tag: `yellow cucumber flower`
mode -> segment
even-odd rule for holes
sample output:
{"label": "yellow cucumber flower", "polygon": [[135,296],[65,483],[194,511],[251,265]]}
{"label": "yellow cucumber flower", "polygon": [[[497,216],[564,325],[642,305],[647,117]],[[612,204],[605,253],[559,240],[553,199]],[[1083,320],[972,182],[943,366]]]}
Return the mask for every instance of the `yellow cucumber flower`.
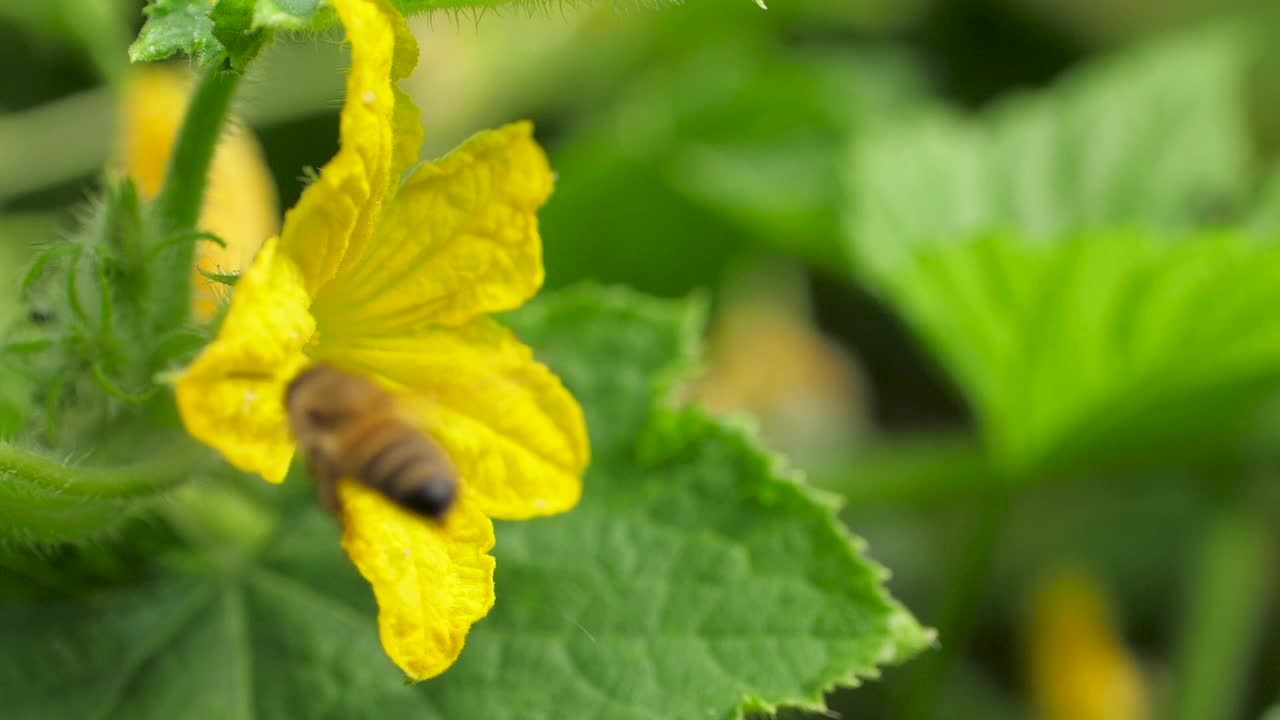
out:
{"label": "yellow cucumber flower", "polygon": [[340,127],[340,149],[286,216],[280,237],[268,240],[237,284],[218,336],[181,375],[175,393],[188,432],[221,452],[232,465],[281,483],[295,454],[282,403],[287,383],[312,362],[323,362],[370,377],[407,400],[415,421],[448,452],[459,475],[459,498],[442,524],[402,510],[374,490],[347,478],[338,483],[344,548],[373,589],[379,608],[380,638],[389,656],[414,680],[437,676],[457,659],[469,627],[486,614],[493,602],[492,519],[522,519],[561,512],[577,504],[589,451],[581,409],[560,382],[514,335],[485,315],[518,307],[536,292],[543,278],[536,212],[552,190],[552,174],[527,122],[481,133],[443,159],[403,175],[415,162],[422,137],[418,111],[395,84],[415,66],[417,49],[401,17],[386,0],[329,0],[345,30],[353,51]]}
{"label": "yellow cucumber flower", "polygon": [[1028,637],[1028,670],[1032,699],[1042,720],[1145,720],[1149,715],[1147,691],[1141,667],[1115,629],[1101,587],[1091,575],[1078,570],[1062,569],[1049,576],[1034,594]]}
{"label": "yellow cucumber flower", "polygon": [[[218,143],[210,167],[206,194],[197,226],[216,235],[226,246],[203,242],[198,245],[197,268],[212,273],[235,273],[247,266],[265,239],[278,233],[279,223],[275,186],[252,132],[233,121]],[[130,74],[124,88],[120,114],[117,162],[123,173],[134,181],[142,198],[153,198],[160,190],[176,136],[182,122],[193,86],[189,73],[168,66],[144,66]],[[193,314],[204,321],[214,316],[224,287],[212,283],[197,270],[193,282]]]}

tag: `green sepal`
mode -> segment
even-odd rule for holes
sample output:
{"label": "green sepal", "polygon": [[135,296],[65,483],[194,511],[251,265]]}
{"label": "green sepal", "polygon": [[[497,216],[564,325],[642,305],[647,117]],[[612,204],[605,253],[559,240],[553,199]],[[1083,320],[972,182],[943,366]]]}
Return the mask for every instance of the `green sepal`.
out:
{"label": "green sepal", "polygon": [[213,23],[213,35],[221,44],[227,53],[227,61],[232,70],[242,73],[270,38],[270,30],[255,22],[255,12],[256,0],[220,0],[208,16]]}

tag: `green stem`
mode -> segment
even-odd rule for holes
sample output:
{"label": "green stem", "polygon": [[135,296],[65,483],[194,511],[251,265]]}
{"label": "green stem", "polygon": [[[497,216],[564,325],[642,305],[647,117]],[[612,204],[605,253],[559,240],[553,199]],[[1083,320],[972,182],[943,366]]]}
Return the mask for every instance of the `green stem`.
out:
{"label": "green stem", "polygon": [[1237,717],[1245,686],[1249,661],[1256,650],[1267,607],[1267,589],[1272,571],[1270,556],[1271,539],[1262,503],[1250,503],[1247,498],[1235,497],[1218,509],[1201,537],[1198,555],[1190,576],[1190,595],[1186,606],[1177,664],[1173,703],[1168,716],[1176,720],[1224,720]]}
{"label": "green stem", "polygon": [[[52,546],[90,541],[117,530],[126,521],[146,509],[158,510],[187,541],[206,547],[218,566],[232,569],[242,566],[263,544],[276,527],[278,519],[274,509],[235,480],[214,482],[201,470],[214,456],[193,442],[181,440],[146,461],[110,467],[70,466],[35,452],[0,442],[0,569],[30,570],[23,562],[26,547]],[[200,476],[206,481],[186,482],[194,476]],[[154,502],[163,494],[164,503]]]}
{"label": "green stem", "polygon": [[130,518],[151,505],[155,498],[190,478],[210,455],[190,442],[182,441],[140,462],[120,466],[98,467],[73,466],[12,444],[0,443],[0,549],[39,546],[49,546],[89,541],[114,531]]}
{"label": "green stem", "polygon": [[97,498],[125,499],[155,494],[169,489],[188,479],[192,473],[209,456],[203,450],[185,443],[157,454],[145,461],[110,467],[94,467],[69,465],[12,444],[0,442],[0,478],[8,488],[19,484],[38,491],[47,491],[63,497],[73,497],[82,500]]}
{"label": "green stem", "polygon": [[963,547],[959,551],[953,573],[950,577],[937,623],[939,648],[919,661],[892,716],[909,720],[922,720],[933,717],[937,698],[947,671],[959,650],[965,646],[977,618],[988,573],[998,542],[1006,529],[1012,498],[1004,492],[985,497]]}
{"label": "green stem", "polygon": [[[154,209],[160,232],[152,238],[152,243],[163,243],[174,234],[194,230],[204,198],[211,161],[233,96],[241,75],[222,69],[222,62],[215,62],[205,72],[194,92],[182,127],[177,137],[166,173],[165,182],[155,201]],[[170,327],[186,318],[190,305],[191,280],[195,258],[195,239],[189,242],[174,244],[161,252],[154,267],[158,299],[166,315],[161,316],[161,326]]]}

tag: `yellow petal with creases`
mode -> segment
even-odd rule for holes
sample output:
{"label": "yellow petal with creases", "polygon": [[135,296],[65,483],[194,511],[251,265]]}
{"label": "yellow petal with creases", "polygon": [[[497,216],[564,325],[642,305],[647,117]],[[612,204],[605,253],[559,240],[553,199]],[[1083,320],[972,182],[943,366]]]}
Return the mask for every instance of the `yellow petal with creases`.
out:
{"label": "yellow petal with creases", "polygon": [[379,208],[394,181],[392,166],[397,144],[394,134],[397,95],[393,90],[394,70],[405,70],[410,64],[408,49],[396,47],[412,37],[398,29],[405,21],[386,0],[330,0],[351,44],[351,63],[340,121],[340,150],[325,166],[285,218],[280,247],[301,267],[306,289],[313,295],[335,272],[349,248],[362,248],[376,225]]}
{"label": "yellow petal with creases", "polygon": [[479,134],[439,162],[418,167],[391,201],[363,254],[329,283],[315,301],[324,334],[376,336],[414,333],[427,325],[459,325],[480,314],[509,310],[524,303],[543,283],[542,251],[536,213],[551,192],[553,179],[545,154],[532,137],[532,125],[523,122]]}
{"label": "yellow petal with creases", "polygon": [[430,328],[410,337],[380,338],[376,344],[328,346],[322,337],[314,356],[388,380],[402,394],[406,409],[449,453],[459,473],[463,491],[488,516],[501,519],[520,519],[563,512],[576,505],[581,493],[581,476],[590,456],[582,410],[554,374],[532,358],[532,352],[511,333],[488,318],[478,318],[460,328]]}
{"label": "yellow petal with creases", "polygon": [[302,351],[315,329],[301,273],[291,259],[278,252],[274,238],[265,244],[251,268],[237,281],[231,306],[217,337],[181,375],[176,388],[177,403],[184,424],[191,435],[220,451],[229,462],[244,471],[257,473],[272,482],[281,482],[287,472],[294,445],[287,428],[283,399],[286,385],[308,361]]}
{"label": "yellow petal with creases", "polygon": [[[389,171],[387,177],[389,185],[386,193],[377,195],[376,201],[380,204],[393,195],[402,178],[417,162],[424,135],[420,111],[409,96],[397,86],[396,81],[408,77],[416,66],[419,53],[416,39],[409,30],[402,16],[385,0],[375,0],[390,16],[394,42],[390,88],[393,96],[392,123],[392,146]],[[364,246],[370,239],[380,220],[375,218],[370,232],[356,233],[351,237],[346,250],[335,274],[339,275],[362,254]],[[380,208],[374,207],[375,217]]]}
{"label": "yellow petal with creases", "polygon": [[[394,131],[394,141],[392,167],[392,181],[400,180],[418,161],[424,137],[424,131],[421,119],[421,112],[409,95],[397,87],[394,91],[395,105],[393,117]],[[349,254],[349,259],[356,260],[360,253]],[[416,58],[416,47],[414,57]]]}
{"label": "yellow petal with creases", "polygon": [[[391,180],[396,183],[417,162],[424,136],[420,111],[408,95],[394,85],[393,135],[394,141]],[[418,64],[419,50],[416,39],[410,31],[405,21],[394,22],[395,46],[392,69],[392,80],[406,79]]]}
{"label": "yellow petal with creases", "polygon": [[343,547],[373,589],[379,608],[380,638],[386,653],[410,677],[419,681],[442,673],[460,654],[470,627],[487,613],[494,603],[494,559],[488,553],[494,543],[492,523],[463,498],[446,517],[444,523],[436,523],[400,509],[380,494],[354,481],[341,481],[339,488],[342,509]]}

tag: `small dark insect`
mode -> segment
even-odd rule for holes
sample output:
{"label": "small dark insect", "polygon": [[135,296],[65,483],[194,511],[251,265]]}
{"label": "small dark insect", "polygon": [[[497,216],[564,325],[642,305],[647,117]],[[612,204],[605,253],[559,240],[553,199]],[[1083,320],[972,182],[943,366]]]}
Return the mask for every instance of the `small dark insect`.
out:
{"label": "small dark insect", "polygon": [[450,510],[456,496],[457,474],[446,452],[433,438],[416,428],[399,413],[395,398],[373,381],[326,364],[316,364],[299,373],[288,386],[284,400],[291,430],[306,458],[324,506],[331,512],[338,513],[337,481],[347,477],[367,485],[408,510],[439,520]]}
{"label": "small dark insect", "polygon": [[38,308],[32,308],[28,314],[28,320],[35,325],[45,325],[53,321],[54,317],[50,311]]}

